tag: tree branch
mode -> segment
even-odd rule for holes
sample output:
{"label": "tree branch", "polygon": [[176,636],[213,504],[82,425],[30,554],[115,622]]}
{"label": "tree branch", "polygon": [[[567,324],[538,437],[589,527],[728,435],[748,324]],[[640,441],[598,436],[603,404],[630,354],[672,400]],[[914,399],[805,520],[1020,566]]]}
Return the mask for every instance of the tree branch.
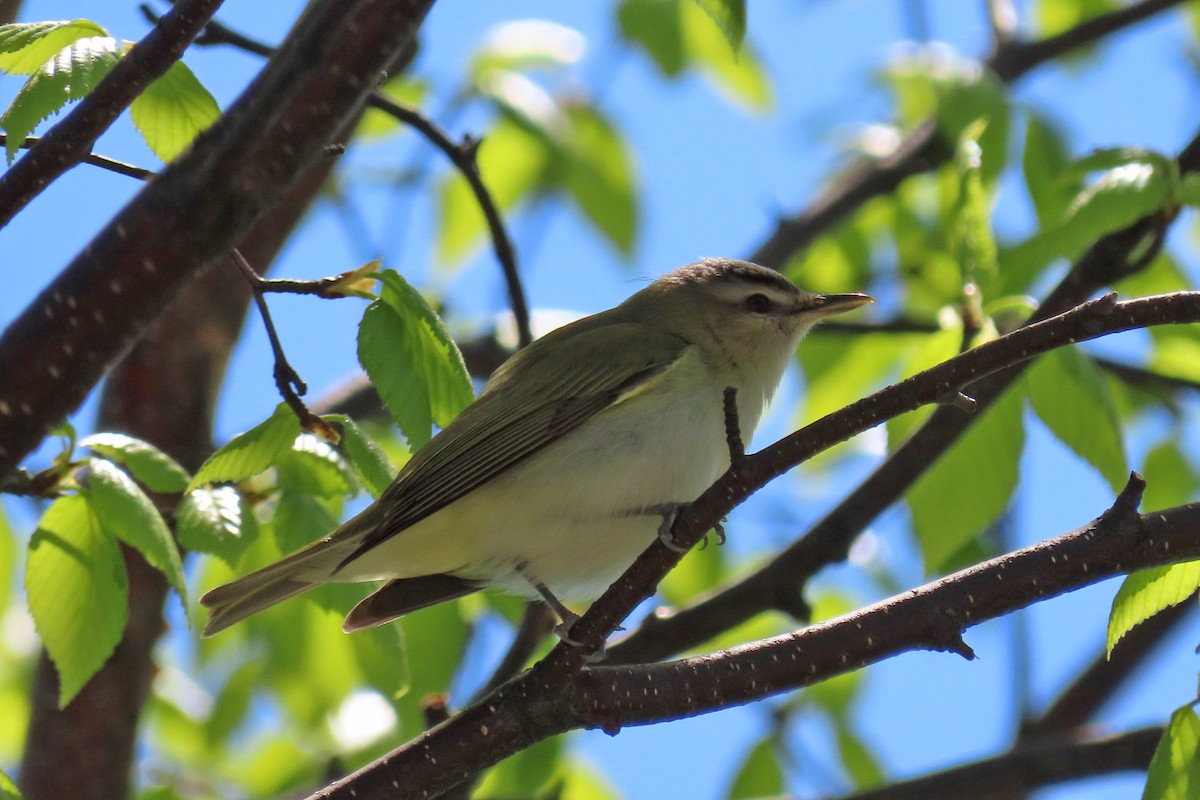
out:
{"label": "tree branch", "polygon": [[25,155],[0,176],[0,229],[4,226],[51,182],[88,156],[96,140],[146,87],[163,74],[181,57],[187,46],[221,5],[223,0],[178,0],[153,29],[125,55],[101,81],[64,118],[49,129]]}
{"label": "tree branch", "polygon": [[[961,633],[984,621],[1120,573],[1200,557],[1200,504],[1139,515],[1135,509],[1144,484],[1135,474],[1112,508],[1083,528],[984,563],[877,604],[800,631],[713,654],[652,665],[587,667],[567,672],[561,671],[560,646],[545,660],[479,702],[397,750],[313,796],[326,799],[385,795],[398,800],[431,796],[541,739],[580,727],[599,727],[612,734],[624,726],[647,724],[714,711],[813,684],[906,651],[924,649],[961,651]],[[637,565],[598,602],[621,592]],[[668,549],[656,543],[639,560],[640,565],[653,551]]]}
{"label": "tree branch", "polygon": [[155,180],[148,184],[34,301],[0,339],[0,475],[9,472],[37,445],[47,430],[78,406],[100,377],[204,266],[228,251],[250,224],[276,201],[301,169],[316,160],[344,122],[359,109],[382,69],[411,41],[432,0],[321,0],[306,10],[279,52],[233,107]]}

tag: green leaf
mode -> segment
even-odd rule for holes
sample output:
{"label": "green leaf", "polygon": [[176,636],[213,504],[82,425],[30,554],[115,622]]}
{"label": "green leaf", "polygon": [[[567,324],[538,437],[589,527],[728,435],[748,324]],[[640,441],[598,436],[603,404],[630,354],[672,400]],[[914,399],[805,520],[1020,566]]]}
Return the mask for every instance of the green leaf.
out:
{"label": "green leaf", "polygon": [[317,499],[311,495],[302,492],[285,489],[280,495],[274,519],[276,541],[281,551],[286,554],[293,552],[330,533],[339,524],[335,516]]}
{"label": "green leaf", "polygon": [[473,389],[462,358],[445,325],[421,295],[396,272],[387,269],[379,276],[384,287],[380,299],[367,308],[360,324],[358,340],[358,358],[413,450],[430,439],[432,423],[445,428],[473,399]]}
{"label": "green leaf", "polygon": [[683,37],[678,3],[673,0],[623,0],[618,8],[617,17],[622,35],[628,40],[641,46],[647,53],[665,76],[674,77],[680,74],[686,65],[688,58]]}
{"label": "green leaf", "polygon": [[[752,111],[766,111],[774,105],[773,91],[768,74],[751,46],[731,44],[731,39],[708,12],[695,2],[684,0],[680,9],[682,34],[690,61],[733,101]],[[718,5],[719,0],[704,3],[705,7]]]}
{"label": "green leaf", "polygon": [[87,437],[80,442],[80,446],[89,448],[97,454],[124,466],[133,477],[152,491],[167,494],[184,492],[190,479],[189,475],[176,461],[153,445],[140,439],[120,433],[99,433]]}
{"label": "green leaf", "polygon": [[853,780],[856,789],[864,790],[882,785],[885,780],[885,773],[868,746],[857,734],[852,725],[846,724],[845,720],[840,720],[837,729],[837,745],[842,764]]}
{"label": "green leaf", "polygon": [[0,119],[0,128],[7,132],[7,160],[11,163],[24,140],[42,120],[57,112],[67,103],[85,97],[120,59],[127,46],[107,36],[81,38],[64,48],[29,78]]}
{"label": "green leaf", "polygon": [[637,224],[636,189],[632,159],[617,130],[594,107],[579,105],[566,110],[571,124],[564,184],[571,197],[590,222],[625,256],[631,255],[635,239]]}
{"label": "green leaf", "polygon": [[170,162],[193,142],[196,136],[216,121],[220,114],[219,106],[212,96],[183,62],[176,61],[167,72],[149,85],[130,105],[130,114],[135,126],[151,150],[165,162]]}
{"label": "green leaf", "polygon": [[1126,577],[1115,597],[1109,619],[1107,645],[1109,656],[1119,640],[1134,627],[1167,608],[1187,600],[1200,586],[1200,561],[1192,561],[1134,572]]}
{"label": "green leaf", "polygon": [[164,574],[186,606],[187,592],[180,555],[170,531],[156,507],[129,476],[113,463],[102,459],[92,459],[88,471],[88,489],[85,495],[98,521],[106,533],[119,539],[142,554],[147,562]]}
{"label": "green leaf", "polygon": [[80,496],[66,496],[58,499],[48,508],[31,539],[26,570],[26,585],[31,613],[39,635],[57,669],[60,679],[59,708],[65,707],[110,656],[120,639],[128,614],[127,595],[128,585],[124,562],[116,541],[102,530],[85,499]]}
{"label": "green leaf", "polygon": [[1115,492],[1119,492],[1127,480],[1129,472],[1122,441],[1121,426],[1109,385],[1090,358],[1076,348],[1059,348],[1038,358],[1026,372],[1024,378],[1033,409],[1054,435],[1077,455],[1097,470]]}
{"label": "green leaf", "polygon": [[1184,504],[1194,497],[1200,485],[1196,470],[1183,454],[1176,439],[1167,439],[1153,448],[1147,453],[1140,472],[1147,481],[1141,504],[1143,513]]}
{"label": "green leaf", "polygon": [[305,433],[297,437],[291,449],[283,452],[277,457],[275,465],[279,476],[279,485],[309,494],[327,498],[339,498],[357,492],[357,482],[351,465],[344,460],[338,450],[313,435]]}
{"label": "green leaf", "polygon": [[17,536],[2,506],[0,506],[0,614],[4,614],[9,607],[15,582],[14,577],[18,561],[18,543]]}
{"label": "green leaf", "polygon": [[15,784],[5,772],[0,771],[0,800],[21,800],[21,795]]}
{"label": "green leaf", "polygon": [[217,482],[234,482],[250,478],[268,469],[280,455],[290,449],[300,431],[300,426],[295,414],[282,402],[269,418],[250,430],[236,436],[212,455],[201,467],[189,485],[190,489]]}
{"label": "green leaf", "polygon": [[1118,5],[1112,0],[1043,0],[1034,4],[1034,21],[1039,36],[1052,36],[1073,28],[1079,24],[1098,15],[1115,9]]}
{"label": "green leaf", "polygon": [[732,784],[726,796],[730,800],[744,800],[748,798],[773,797],[781,794],[784,789],[783,772],[776,751],[773,737],[767,737],[755,743],[739,767]]}
{"label": "green leaf", "polygon": [[1002,258],[1003,270],[1014,272],[1017,278],[1009,277],[1008,286],[1023,285],[1053,259],[1060,257],[1075,260],[1097,240],[1163,208],[1175,196],[1174,170],[1162,167],[1158,160],[1150,159],[1144,161],[1129,163],[1106,172],[1099,179],[1079,193],[1069,206],[1060,224],[1041,231],[1026,241],[1008,251]]}
{"label": "green leaf", "polygon": [[1024,432],[1022,418],[1023,394],[1010,388],[981,415],[949,450],[921,475],[908,494],[914,530],[923,548],[925,569],[934,574],[956,552],[983,532],[1007,508],[1019,479],[1019,462],[1024,442]]}
{"label": "green leaf", "polygon": [[377,499],[390,484],[396,475],[397,470],[377,443],[363,432],[361,428],[349,417],[344,415],[331,415],[324,418],[328,421],[340,424],[342,429],[342,450],[355,469],[359,478],[372,497]]}
{"label": "green leaf", "polygon": [[618,21],[623,37],[644,49],[665,76],[676,77],[687,67],[694,67],[704,74],[730,99],[752,110],[764,111],[773,105],[773,93],[768,75],[752,48],[744,42],[745,12],[742,0],[624,0],[618,8]]}
{"label": "green leaf", "polygon": [[262,663],[251,659],[239,667],[228,679],[217,694],[211,711],[204,725],[205,738],[210,747],[216,747],[227,741],[231,735],[247,716],[254,693],[261,681]]}
{"label": "green leaf", "polygon": [[83,38],[108,36],[107,30],[89,20],[78,19],[71,21],[49,21],[0,25],[0,72],[12,74],[33,74],[64,48]]}
{"label": "green leaf", "polygon": [[966,129],[958,145],[955,162],[959,176],[959,197],[954,209],[953,235],[957,260],[962,267],[964,283],[978,284],[986,295],[990,295],[990,289],[997,270],[997,252],[991,225],[990,197],[985,189],[981,170],[982,154],[979,140],[987,125],[982,119]]}
{"label": "green leaf", "polygon": [[506,759],[486,773],[474,796],[481,797],[495,797],[530,798],[547,796],[543,790],[555,773],[563,752],[561,737],[552,737],[539,742]]}
{"label": "green leaf", "polygon": [[725,35],[731,47],[735,50],[741,47],[744,39],[746,24],[746,10],[744,0],[694,0],[694,2],[708,14]]}
{"label": "green leaf", "polygon": [[1025,182],[1039,222],[1044,227],[1059,223],[1071,200],[1081,189],[1081,181],[1076,178],[1068,178],[1065,173],[1070,160],[1070,155],[1063,137],[1048,121],[1036,115],[1031,115],[1026,130],[1022,165]]}
{"label": "green leaf", "polygon": [[[945,361],[959,353],[964,333],[960,328],[948,328],[926,336],[910,357],[905,361],[898,379],[902,380]],[[929,406],[892,418],[886,423],[889,451],[894,451],[921,425],[929,418],[934,409]]]}
{"label": "green leaf", "polygon": [[234,487],[223,487],[194,489],[185,495],[176,512],[176,531],[179,543],[184,548],[217,556],[232,567],[236,567],[244,551],[258,537],[259,529],[253,510]]}
{"label": "green leaf", "polygon": [[[510,211],[544,182],[551,159],[551,151],[545,138],[509,119],[501,118],[486,135],[479,147],[477,158],[479,173],[494,202],[501,211]],[[467,182],[457,170],[449,172],[438,188],[437,207],[437,258],[441,263],[454,264],[462,262],[482,243],[488,230],[483,213]]]}
{"label": "green leaf", "polygon": [[[951,72],[948,76],[933,79],[937,101],[936,117],[939,129],[949,141],[958,142],[964,138],[977,140],[979,158],[977,166],[982,182],[990,186],[998,177],[1006,164],[1011,114],[1008,99],[1008,89],[990,72]],[[980,121],[987,123],[982,129],[977,128]]]}
{"label": "green leaf", "polygon": [[1183,706],[1173,713],[1169,724],[1158,744],[1149,766],[1146,786],[1142,796],[1142,800],[1192,800],[1200,795],[1200,718],[1191,706]]}

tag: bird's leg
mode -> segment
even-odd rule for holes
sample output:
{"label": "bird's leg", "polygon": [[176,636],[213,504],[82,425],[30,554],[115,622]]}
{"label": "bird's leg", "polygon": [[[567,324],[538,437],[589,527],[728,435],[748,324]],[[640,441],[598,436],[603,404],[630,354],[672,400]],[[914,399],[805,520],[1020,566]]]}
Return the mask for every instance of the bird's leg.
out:
{"label": "bird's leg", "polygon": [[582,643],[569,637],[571,629],[580,616],[565,606],[550,590],[545,584],[528,572],[525,564],[519,564],[516,571],[534,588],[545,603],[558,617],[560,621],[552,630],[559,639],[568,644],[581,647]]}

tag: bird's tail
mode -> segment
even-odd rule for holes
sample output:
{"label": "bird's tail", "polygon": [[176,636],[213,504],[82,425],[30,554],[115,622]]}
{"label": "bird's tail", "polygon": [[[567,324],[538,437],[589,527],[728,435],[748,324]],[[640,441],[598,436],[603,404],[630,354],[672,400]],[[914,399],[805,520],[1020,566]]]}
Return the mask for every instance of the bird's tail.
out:
{"label": "bird's tail", "polygon": [[201,636],[209,637],[254,614],[287,599],[328,581],[344,554],[353,548],[353,542],[343,539],[326,538],[310,545],[278,561],[208,592],[200,598],[200,603],[210,609],[210,615]]}

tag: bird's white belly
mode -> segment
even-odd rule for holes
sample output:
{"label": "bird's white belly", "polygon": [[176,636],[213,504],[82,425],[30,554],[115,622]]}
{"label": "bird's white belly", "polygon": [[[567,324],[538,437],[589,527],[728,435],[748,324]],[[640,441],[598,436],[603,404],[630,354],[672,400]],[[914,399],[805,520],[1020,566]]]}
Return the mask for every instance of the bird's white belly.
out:
{"label": "bird's white belly", "polygon": [[718,477],[729,464],[720,392],[676,389],[672,391],[648,391],[599,414],[533,456],[453,504],[385,541],[360,560],[369,563],[383,577],[409,577],[446,572],[499,585],[516,594],[536,597],[530,578],[540,581],[562,600],[583,600],[597,597],[653,542],[663,518],[658,508],[692,501]]}

